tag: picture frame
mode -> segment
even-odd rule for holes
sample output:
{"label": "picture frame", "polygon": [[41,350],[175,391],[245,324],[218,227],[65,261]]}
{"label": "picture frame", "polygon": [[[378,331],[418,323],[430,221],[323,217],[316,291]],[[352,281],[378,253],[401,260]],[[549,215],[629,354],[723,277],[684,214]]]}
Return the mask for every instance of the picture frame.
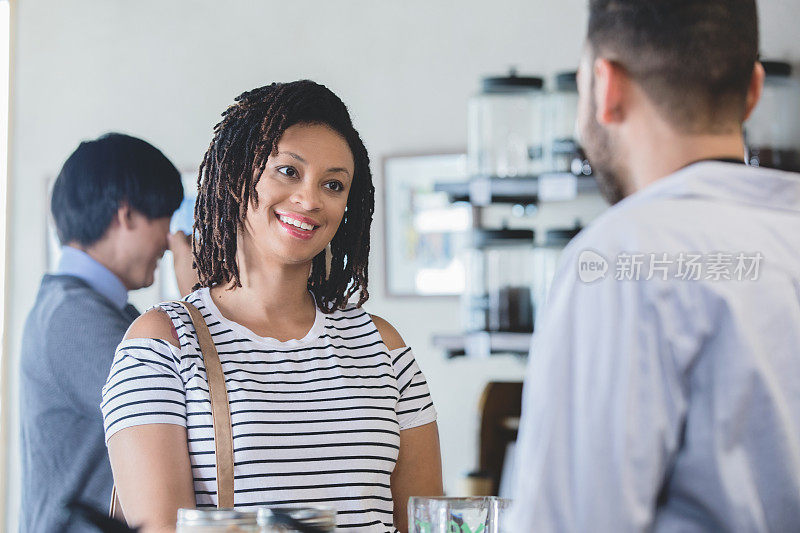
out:
{"label": "picture frame", "polygon": [[462,294],[465,286],[465,274],[461,254],[466,242],[466,234],[471,222],[470,206],[466,203],[451,203],[445,193],[436,191],[436,183],[467,182],[467,157],[464,151],[436,153],[391,155],[383,158],[384,268],[385,291],[388,297],[456,297]]}

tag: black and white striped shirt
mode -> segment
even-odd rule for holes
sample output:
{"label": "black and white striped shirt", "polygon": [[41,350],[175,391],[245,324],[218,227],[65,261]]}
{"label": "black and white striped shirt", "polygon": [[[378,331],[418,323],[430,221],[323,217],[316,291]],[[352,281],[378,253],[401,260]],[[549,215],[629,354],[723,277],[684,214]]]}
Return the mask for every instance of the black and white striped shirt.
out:
{"label": "black and white striped shirt", "polygon": [[[393,531],[390,477],[399,453],[400,431],[436,421],[436,413],[424,378],[409,347],[388,351],[368,313],[356,307],[326,315],[318,310],[313,327],[304,338],[284,342],[260,336],[221,315],[204,288],[186,297],[203,313],[219,353],[228,390],[234,445],[235,507],[252,508],[261,505],[328,505],[337,509],[337,524],[341,530],[372,532]],[[107,438],[123,428],[144,424],[167,423],[186,426],[197,507],[214,507],[217,503],[213,433],[207,379],[195,332],[188,314],[176,303],[161,304],[178,332],[181,348],[158,339],[130,339],[120,343],[103,393],[102,408]]]}

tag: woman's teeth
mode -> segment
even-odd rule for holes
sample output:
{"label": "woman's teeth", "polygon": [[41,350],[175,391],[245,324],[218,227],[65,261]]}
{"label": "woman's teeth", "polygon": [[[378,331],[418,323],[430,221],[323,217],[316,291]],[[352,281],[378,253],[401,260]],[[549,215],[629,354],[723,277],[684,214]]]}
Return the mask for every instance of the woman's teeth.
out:
{"label": "woman's teeth", "polygon": [[303,230],[309,231],[314,229],[315,226],[299,221],[295,219],[284,216],[279,216],[279,219],[283,222],[294,226]]}

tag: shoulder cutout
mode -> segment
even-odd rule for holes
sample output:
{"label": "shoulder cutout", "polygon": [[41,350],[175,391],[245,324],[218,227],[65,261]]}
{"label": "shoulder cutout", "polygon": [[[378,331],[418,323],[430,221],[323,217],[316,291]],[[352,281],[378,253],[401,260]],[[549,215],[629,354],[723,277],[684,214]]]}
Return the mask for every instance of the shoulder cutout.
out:
{"label": "shoulder cutout", "polygon": [[179,338],[176,330],[170,318],[164,310],[160,308],[155,308],[148,311],[136,319],[128,329],[123,340],[141,338],[151,338],[164,340],[176,347],[180,348]]}
{"label": "shoulder cutout", "polygon": [[393,350],[407,346],[405,342],[397,331],[392,325],[382,318],[376,315],[370,315],[382,339],[388,350]]}

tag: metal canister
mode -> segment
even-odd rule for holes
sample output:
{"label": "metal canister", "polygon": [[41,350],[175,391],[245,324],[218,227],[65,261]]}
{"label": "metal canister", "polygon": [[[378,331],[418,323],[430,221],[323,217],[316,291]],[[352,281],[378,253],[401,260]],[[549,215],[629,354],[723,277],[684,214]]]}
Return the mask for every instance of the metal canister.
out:
{"label": "metal canister", "polygon": [[321,506],[310,506],[306,507],[259,507],[257,518],[261,533],[333,533],[336,528],[336,512],[333,508]]}
{"label": "metal canister", "polygon": [[256,512],[248,512],[231,509],[185,509],[179,509],[176,529],[176,533],[256,533],[260,532]]}

